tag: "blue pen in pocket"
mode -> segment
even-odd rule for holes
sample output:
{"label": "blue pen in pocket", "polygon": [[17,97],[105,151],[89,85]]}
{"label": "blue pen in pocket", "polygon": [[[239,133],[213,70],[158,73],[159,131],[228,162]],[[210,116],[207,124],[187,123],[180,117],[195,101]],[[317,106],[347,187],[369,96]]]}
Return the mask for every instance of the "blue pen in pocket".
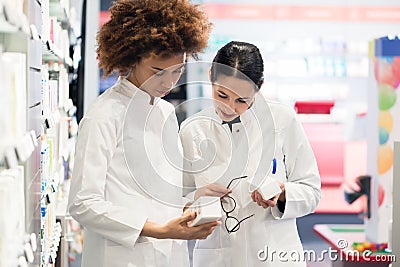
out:
{"label": "blue pen in pocket", "polygon": [[272,174],[275,174],[276,173],[277,163],[276,158],[273,158],[272,164],[273,162],[272,170]]}

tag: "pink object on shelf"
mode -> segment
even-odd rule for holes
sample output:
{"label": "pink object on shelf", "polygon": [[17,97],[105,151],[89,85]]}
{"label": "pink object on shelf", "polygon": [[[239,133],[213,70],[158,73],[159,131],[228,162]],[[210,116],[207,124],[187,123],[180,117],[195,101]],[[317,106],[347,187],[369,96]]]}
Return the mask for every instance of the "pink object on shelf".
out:
{"label": "pink object on shelf", "polygon": [[331,110],[335,103],[335,101],[331,100],[324,100],[320,101],[296,101],[295,105],[295,109],[298,114],[330,114]]}

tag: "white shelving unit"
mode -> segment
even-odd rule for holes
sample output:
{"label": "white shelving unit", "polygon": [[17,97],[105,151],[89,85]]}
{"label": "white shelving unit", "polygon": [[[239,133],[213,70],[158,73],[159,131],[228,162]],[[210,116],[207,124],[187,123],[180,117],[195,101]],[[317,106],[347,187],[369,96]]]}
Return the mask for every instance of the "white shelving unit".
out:
{"label": "white shelving unit", "polygon": [[[2,86],[0,90],[0,122],[0,204],[1,208],[0,221],[0,266],[55,266],[58,248],[62,235],[61,225],[56,220],[57,202],[63,202],[65,198],[63,187],[64,181],[68,173],[68,161],[74,145],[74,137],[70,135],[69,130],[74,108],[69,98],[69,68],[73,66],[73,61],[69,55],[71,24],[69,20],[69,1],[57,0],[2,0],[0,5],[0,79]],[[22,213],[14,212],[21,209]],[[10,247],[10,240],[14,240]]]}

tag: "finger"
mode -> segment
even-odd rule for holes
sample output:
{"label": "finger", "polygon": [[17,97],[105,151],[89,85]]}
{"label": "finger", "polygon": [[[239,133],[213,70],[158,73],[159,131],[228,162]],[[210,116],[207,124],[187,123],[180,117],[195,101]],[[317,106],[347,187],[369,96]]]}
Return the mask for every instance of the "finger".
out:
{"label": "finger", "polygon": [[254,190],[251,194],[251,199],[252,197],[253,202],[256,202],[255,197],[255,192]]}
{"label": "finger", "polygon": [[193,203],[193,202],[190,202],[186,203],[186,204],[183,209],[183,213],[184,215],[186,211]]}
{"label": "finger", "polygon": [[255,196],[255,200],[260,207],[259,195],[258,197],[257,191],[254,196]]}
{"label": "finger", "polygon": [[266,202],[262,201],[264,202],[261,202],[261,206],[265,209],[269,207],[269,206]]}
{"label": "finger", "polygon": [[256,196],[257,202],[261,205],[264,199],[263,198],[259,192],[256,192]]}
{"label": "finger", "polygon": [[209,188],[208,187],[205,191],[204,195],[208,196],[212,196],[219,197],[221,198],[230,193],[229,191],[227,192],[222,192],[224,193],[217,191],[215,191]]}
{"label": "finger", "polygon": [[266,201],[264,202],[267,204],[272,207],[276,206],[279,195],[278,195],[273,198]]}
{"label": "finger", "polygon": [[262,201],[260,200],[258,195],[256,195],[256,201],[259,206],[263,205],[262,204]]}
{"label": "finger", "polygon": [[261,195],[262,194],[259,194],[259,198],[258,198],[260,206],[264,208],[265,209],[269,206],[265,201]]}
{"label": "finger", "polygon": [[189,210],[183,214],[180,218],[180,223],[186,223],[191,221],[195,219],[196,217],[196,212],[194,212]]}
{"label": "finger", "polygon": [[267,200],[265,203],[269,206],[271,207],[275,207],[276,206],[276,202],[275,202],[271,200]]}
{"label": "finger", "polygon": [[278,182],[280,187],[283,192],[285,188],[284,183],[283,183],[279,181]]}
{"label": "finger", "polygon": [[215,221],[207,223],[197,226],[201,232],[202,229],[203,231],[206,230],[211,229],[209,228],[215,227],[221,224],[221,222],[219,221]]}
{"label": "finger", "polygon": [[260,192],[258,191],[256,191],[256,195],[258,196],[258,199],[263,200],[263,198]]}
{"label": "finger", "polygon": [[225,187],[217,183],[211,183],[213,184],[209,184],[207,187],[212,190],[218,192],[225,193],[225,192],[230,189],[228,189]]}
{"label": "finger", "polygon": [[226,188],[219,184],[215,183],[208,185],[208,189],[209,189],[215,192],[216,193],[218,193],[222,195],[227,194],[232,191],[231,190],[231,189]]}
{"label": "finger", "polygon": [[230,194],[232,192],[229,188],[229,191],[222,195],[220,198],[223,198]]}
{"label": "finger", "polygon": [[207,225],[205,224],[193,227],[192,230],[195,231],[195,235],[197,239],[204,239],[208,237],[214,230],[217,225],[220,225],[218,224],[210,225],[210,223],[207,223]]}

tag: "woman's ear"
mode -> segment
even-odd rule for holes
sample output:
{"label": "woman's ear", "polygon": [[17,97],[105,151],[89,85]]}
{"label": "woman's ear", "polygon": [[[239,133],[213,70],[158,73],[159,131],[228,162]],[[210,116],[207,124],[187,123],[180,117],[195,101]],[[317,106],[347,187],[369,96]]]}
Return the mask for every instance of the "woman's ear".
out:
{"label": "woman's ear", "polygon": [[209,80],[211,81],[211,67],[208,72],[209,76]]}

